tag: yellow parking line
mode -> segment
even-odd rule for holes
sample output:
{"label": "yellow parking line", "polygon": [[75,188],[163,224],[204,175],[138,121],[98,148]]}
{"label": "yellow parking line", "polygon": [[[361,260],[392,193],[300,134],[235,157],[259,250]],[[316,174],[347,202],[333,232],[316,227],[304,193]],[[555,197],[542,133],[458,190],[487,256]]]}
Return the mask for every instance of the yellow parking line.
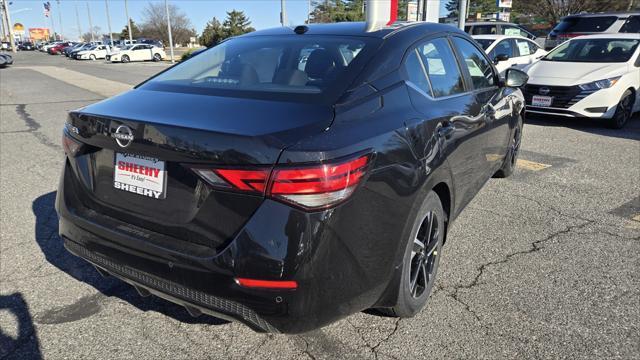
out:
{"label": "yellow parking line", "polygon": [[538,171],[551,167],[552,165],[540,163],[522,159],[518,159],[516,165],[519,168],[532,171]]}
{"label": "yellow parking line", "polygon": [[640,222],[640,213],[638,214],[637,214],[631,218],[631,219],[635,221]]}

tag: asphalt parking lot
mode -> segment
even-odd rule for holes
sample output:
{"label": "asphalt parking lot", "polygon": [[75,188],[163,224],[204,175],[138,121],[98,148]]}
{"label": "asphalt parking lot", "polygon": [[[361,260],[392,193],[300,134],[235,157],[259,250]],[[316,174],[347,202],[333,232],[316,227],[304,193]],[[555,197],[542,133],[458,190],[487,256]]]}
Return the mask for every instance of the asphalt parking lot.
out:
{"label": "asphalt parking lot", "polygon": [[238,323],[230,323],[210,317],[191,318],[183,308],[154,297],[140,298],[132,287],[112,278],[103,279],[91,266],[65,251],[58,234],[54,200],[62,163],[61,130],[68,111],[116,94],[169,66],[161,63],[107,64],[101,61],[78,62],[33,51],[16,54],[14,66],[0,70],[0,358],[14,359],[41,358],[172,358],[176,359],[231,358],[398,358],[487,358],[640,358],[640,116],[636,115],[624,130],[610,130],[590,121],[530,117],[525,126],[521,161],[513,178],[491,180],[454,224],[444,251],[435,290],[424,310],[412,319],[387,318],[371,312],[360,313],[317,331],[297,336],[259,334]]}

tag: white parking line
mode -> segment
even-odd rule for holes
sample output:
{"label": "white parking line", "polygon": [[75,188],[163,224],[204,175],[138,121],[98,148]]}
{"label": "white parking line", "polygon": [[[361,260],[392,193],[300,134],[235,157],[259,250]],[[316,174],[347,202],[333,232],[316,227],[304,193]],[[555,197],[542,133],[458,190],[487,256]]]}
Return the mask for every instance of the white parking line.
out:
{"label": "white parking line", "polygon": [[41,73],[45,75],[64,82],[87,90],[105,97],[110,97],[131,89],[132,85],[101,78],[75,71],[53,66],[25,66],[20,68],[33,70]]}

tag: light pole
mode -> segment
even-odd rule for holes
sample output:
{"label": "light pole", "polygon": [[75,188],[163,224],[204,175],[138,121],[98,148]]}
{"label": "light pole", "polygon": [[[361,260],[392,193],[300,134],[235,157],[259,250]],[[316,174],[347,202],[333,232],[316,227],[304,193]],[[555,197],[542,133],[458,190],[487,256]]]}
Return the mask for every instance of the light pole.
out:
{"label": "light pole", "polygon": [[469,0],[460,0],[459,3],[459,14],[458,25],[459,29],[464,30],[466,18],[467,16],[467,1]]}
{"label": "light pole", "polygon": [[7,24],[10,41],[11,48],[13,53],[16,53],[15,39],[14,38],[13,28],[10,16],[9,6],[7,2],[7,0],[2,0],[2,5],[4,13],[4,15]]}
{"label": "light pole", "polygon": [[127,19],[128,32],[129,36],[130,44],[132,43],[132,35],[131,20],[129,16],[128,9],[128,2],[129,1],[125,0],[125,11]]}
{"label": "light pole", "polygon": [[171,58],[171,62],[175,64],[174,53],[171,25],[170,18],[170,14],[169,9],[168,0],[165,0],[165,6],[167,19],[167,23],[169,40]]}
{"label": "light pole", "polygon": [[62,20],[60,4],[60,0],[56,0],[57,4],[58,13],[60,29],[61,38],[64,39],[64,37],[63,33],[64,33]]}
{"label": "light pole", "polygon": [[282,26],[286,26],[287,22],[285,0],[281,0],[281,22]]}
{"label": "light pole", "polygon": [[109,43],[110,48],[113,47],[113,36],[111,26],[109,9],[108,4],[108,0],[105,0],[106,13],[107,17],[108,28],[110,40],[110,45]]}
{"label": "light pole", "polygon": [[78,40],[80,41],[84,40],[82,38],[82,32],[81,28],[80,21],[79,17],[77,4],[76,3],[75,8],[76,17],[78,32]]}
{"label": "light pole", "polygon": [[86,3],[87,8],[89,25],[90,29],[89,30],[91,39],[91,43],[95,41],[93,29],[92,20],[90,11],[89,2]]}

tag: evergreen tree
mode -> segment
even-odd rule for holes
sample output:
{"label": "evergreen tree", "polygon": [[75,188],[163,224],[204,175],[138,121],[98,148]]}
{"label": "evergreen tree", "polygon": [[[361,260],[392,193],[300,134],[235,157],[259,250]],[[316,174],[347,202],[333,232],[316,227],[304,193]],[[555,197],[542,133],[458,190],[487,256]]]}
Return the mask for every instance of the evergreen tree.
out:
{"label": "evergreen tree", "polygon": [[211,47],[216,45],[226,38],[225,34],[225,30],[222,25],[220,21],[215,17],[210,21],[208,22],[199,39],[200,44],[204,46]]}
{"label": "evergreen tree", "polygon": [[[131,23],[132,39],[134,39],[140,36],[140,30],[133,20],[131,18],[130,21]],[[128,40],[129,38],[129,30],[128,25],[125,25],[123,29],[119,35],[121,39],[125,39]]]}
{"label": "evergreen tree", "polygon": [[255,29],[250,26],[251,22],[246,15],[242,11],[232,10],[231,12],[227,12],[227,16],[223,23],[223,27],[225,38],[236,36],[255,31]]}

